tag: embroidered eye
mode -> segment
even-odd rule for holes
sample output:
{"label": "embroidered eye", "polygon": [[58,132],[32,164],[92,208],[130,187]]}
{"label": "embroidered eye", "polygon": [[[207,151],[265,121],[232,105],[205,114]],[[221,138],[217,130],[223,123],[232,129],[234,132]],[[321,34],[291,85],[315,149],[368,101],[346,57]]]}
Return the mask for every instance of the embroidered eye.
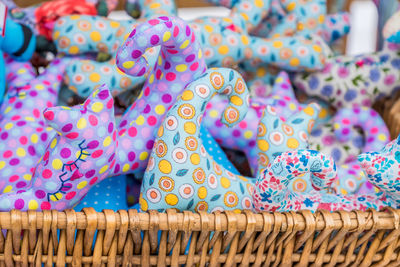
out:
{"label": "embroidered eye", "polygon": [[[85,157],[92,155],[87,152],[88,146],[84,146],[85,140],[78,144],[79,149],[77,159],[70,163],[64,163],[62,169],[62,174],[59,175],[60,186],[59,186],[58,190],[52,193],[48,193],[47,196],[48,201],[58,201],[62,199],[63,195],[67,194],[67,199],[68,197],[67,193],[73,186],[72,181],[79,179],[84,175],[79,172],[79,168],[78,164],[80,161],[85,162]],[[85,183],[82,187],[77,189],[82,189],[86,185]]]}
{"label": "embroidered eye", "polygon": [[77,158],[72,162],[63,164],[62,171],[66,171],[65,170],[70,172],[74,170],[75,169],[79,169],[79,167],[77,163],[80,161],[84,162],[86,161],[85,159],[86,157],[92,155],[85,150],[89,147],[83,147],[85,140],[83,140],[78,146],[80,150],[79,150]]}

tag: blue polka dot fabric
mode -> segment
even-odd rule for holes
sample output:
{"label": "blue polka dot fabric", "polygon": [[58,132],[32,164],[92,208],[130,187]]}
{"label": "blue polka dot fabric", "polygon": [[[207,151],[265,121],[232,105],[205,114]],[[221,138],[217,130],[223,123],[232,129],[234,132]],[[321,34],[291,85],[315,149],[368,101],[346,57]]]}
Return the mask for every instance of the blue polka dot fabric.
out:
{"label": "blue polka dot fabric", "polygon": [[110,209],[116,211],[122,209],[128,209],[126,197],[126,187],[127,185],[126,181],[127,177],[124,175],[113,177],[104,180],[98,184],[91,188],[91,189],[83,200],[75,207],[75,211],[80,211],[86,207],[94,207],[95,211],[100,212],[104,209]]}

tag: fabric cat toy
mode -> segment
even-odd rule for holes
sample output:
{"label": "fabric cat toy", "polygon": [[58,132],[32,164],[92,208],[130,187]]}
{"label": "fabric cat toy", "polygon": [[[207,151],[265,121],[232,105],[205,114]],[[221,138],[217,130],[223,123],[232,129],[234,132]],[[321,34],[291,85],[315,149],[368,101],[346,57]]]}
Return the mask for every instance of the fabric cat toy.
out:
{"label": "fabric cat toy", "polygon": [[[278,36],[301,36],[309,38],[316,38],[317,36],[323,39],[330,46],[335,41],[345,35],[350,31],[348,13],[341,13],[326,15],[326,1],[286,1],[272,0],[271,5],[271,9],[268,15],[258,26],[252,33],[252,34],[266,38],[275,38]],[[261,96],[267,96],[271,89],[271,76],[277,75],[277,70],[265,65],[260,65],[257,60],[251,60],[243,63],[241,66],[247,73],[249,86],[254,95]],[[304,56],[304,51],[298,49],[296,50],[289,46],[285,53],[293,54],[297,54],[300,58]],[[330,54],[330,48],[326,45],[324,50],[326,54]],[[254,56],[256,58],[262,56],[259,54]]]}
{"label": "fabric cat toy", "polygon": [[1,157],[0,164],[0,192],[5,193],[18,190],[24,188],[30,183],[32,176],[32,171],[40,158],[44,153],[48,144],[56,134],[55,131],[47,126],[42,113],[45,108],[54,106],[57,101],[58,92],[61,86],[62,74],[70,59],[65,58],[53,60],[45,72],[36,77],[36,72],[30,63],[26,62],[18,62],[8,57],[6,64],[8,91],[5,99],[0,108],[0,140],[0,153]]}
{"label": "fabric cat toy", "polygon": [[[118,175],[122,172],[128,172],[123,165],[123,169],[119,168],[121,151],[120,145],[128,142],[120,137],[125,133],[116,128],[113,106],[113,97],[105,85],[92,92],[91,96],[81,105],[74,107],[54,107],[44,110],[44,116],[48,123],[57,133],[46,149],[40,161],[32,171],[33,176],[31,184],[17,191],[0,195],[0,210],[18,209],[23,210],[35,210],[54,209],[61,210],[74,207],[79,201],[84,200],[80,207],[85,206],[84,202],[89,190],[98,184],[106,183],[106,178]],[[130,151],[128,156],[131,160],[134,151]],[[99,203],[104,207],[105,203]]]}
{"label": "fabric cat toy", "polygon": [[211,212],[218,210],[238,210],[251,208],[251,193],[253,189],[252,183],[242,176],[234,174],[215,162],[212,156],[205,150],[200,135],[200,128],[205,107],[210,99],[216,94],[226,95],[231,101],[222,115],[222,122],[228,125],[234,125],[244,118],[248,105],[248,93],[246,85],[240,75],[231,69],[209,69],[204,75],[188,85],[186,89],[167,113],[165,118],[158,131],[153,150],[142,183],[141,196],[139,202],[142,211],[157,210],[162,213],[168,208],[176,208],[180,210],[189,210]]}
{"label": "fabric cat toy", "polygon": [[289,182],[297,177],[306,173],[311,173],[313,186],[317,190],[324,189],[330,186],[336,175],[336,171],[334,162],[332,158],[326,156],[319,152],[310,150],[304,150],[287,152],[279,156],[265,168],[255,185],[255,192],[253,195],[253,203],[256,211],[282,211],[306,209],[313,210],[319,209],[338,210],[365,210],[372,208],[379,210],[388,206],[395,208],[400,207],[398,175],[400,168],[400,154],[399,149],[400,141],[400,137],[388,144],[379,152],[372,152],[359,155],[358,159],[359,163],[369,178],[367,180],[380,190],[377,194],[355,194],[350,196],[334,195],[326,195],[314,190],[310,193],[306,194],[298,194],[294,193],[288,189]]}
{"label": "fabric cat toy", "polygon": [[[54,208],[60,210],[75,206],[87,193],[92,186],[108,177],[132,173],[138,178],[142,176],[147,165],[149,154],[154,145],[154,137],[163,117],[175,98],[181,93],[187,83],[201,76],[206,67],[198,42],[193,33],[183,20],[176,18],[161,17],[155,20],[151,20],[136,27],[118,53],[117,63],[122,67],[131,66],[125,71],[132,75],[143,75],[149,67],[145,58],[140,56],[149,48],[161,44],[159,60],[152,70],[141,95],[122,118],[119,126],[116,125],[113,107],[113,98],[105,85],[95,90],[83,104],[76,107],[63,107],[49,108],[43,113],[49,125],[55,129],[58,134],[49,144],[34,172],[32,183],[22,191],[9,194],[0,197],[0,205],[3,210],[14,208],[25,210],[30,209],[47,209]],[[182,70],[181,63],[186,61],[190,64],[187,70]],[[144,43],[139,37],[148,38]]]}

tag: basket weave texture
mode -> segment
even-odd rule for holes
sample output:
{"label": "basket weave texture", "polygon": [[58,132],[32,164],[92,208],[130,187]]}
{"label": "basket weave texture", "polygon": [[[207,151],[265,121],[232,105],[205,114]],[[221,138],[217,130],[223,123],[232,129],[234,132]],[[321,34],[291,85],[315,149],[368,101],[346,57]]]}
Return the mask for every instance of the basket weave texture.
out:
{"label": "basket weave texture", "polygon": [[334,212],[321,211],[313,214],[309,211],[278,213],[261,213],[257,214],[247,211],[237,214],[228,211],[214,214],[185,212],[179,213],[174,210],[169,210],[165,213],[152,212],[139,214],[136,210],[123,210],[116,212],[108,210],[97,213],[91,208],[85,208],[83,212],[67,211],[20,212],[16,210],[0,213],[0,223],[4,233],[0,237],[0,266],[9,266],[70,266],[176,266],[184,264],[188,266],[218,266],[222,265],[227,266],[323,266],[367,266],[374,265],[400,266],[400,228],[400,210],[389,209],[383,212],[372,210],[365,212]]}

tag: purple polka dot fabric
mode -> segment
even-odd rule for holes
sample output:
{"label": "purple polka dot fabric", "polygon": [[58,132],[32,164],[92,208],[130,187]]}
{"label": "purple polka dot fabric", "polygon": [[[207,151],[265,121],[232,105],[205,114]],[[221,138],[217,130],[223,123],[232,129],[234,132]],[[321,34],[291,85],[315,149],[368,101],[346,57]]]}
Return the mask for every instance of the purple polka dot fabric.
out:
{"label": "purple polka dot fabric", "polygon": [[32,172],[38,161],[45,151],[47,146],[52,138],[56,135],[56,132],[46,124],[42,114],[43,110],[56,104],[58,93],[60,88],[64,70],[70,59],[65,58],[53,60],[49,67],[41,75],[37,76],[33,67],[29,62],[18,62],[8,57],[6,61],[6,76],[8,87],[8,91],[0,108],[1,115],[0,122],[0,193],[16,192],[24,189],[32,183]]}
{"label": "purple polka dot fabric", "polygon": [[140,178],[147,165],[148,158],[154,143],[154,136],[166,112],[188,83],[197,78],[206,70],[206,64],[198,41],[195,34],[182,19],[170,17],[159,17],[140,25],[134,29],[117,54],[117,65],[124,73],[134,76],[140,76],[147,72],[149,67],[145,58],[142,56],[147,48],[157,45],[162,45],[154,67],[149,74],[141,94],[136,101],[129,109],[122,118],[119,126],[120,130],[120,146],[124,149],[118,155],[120,160],[115,170],[116,175],[128,172],[139,173]]}

